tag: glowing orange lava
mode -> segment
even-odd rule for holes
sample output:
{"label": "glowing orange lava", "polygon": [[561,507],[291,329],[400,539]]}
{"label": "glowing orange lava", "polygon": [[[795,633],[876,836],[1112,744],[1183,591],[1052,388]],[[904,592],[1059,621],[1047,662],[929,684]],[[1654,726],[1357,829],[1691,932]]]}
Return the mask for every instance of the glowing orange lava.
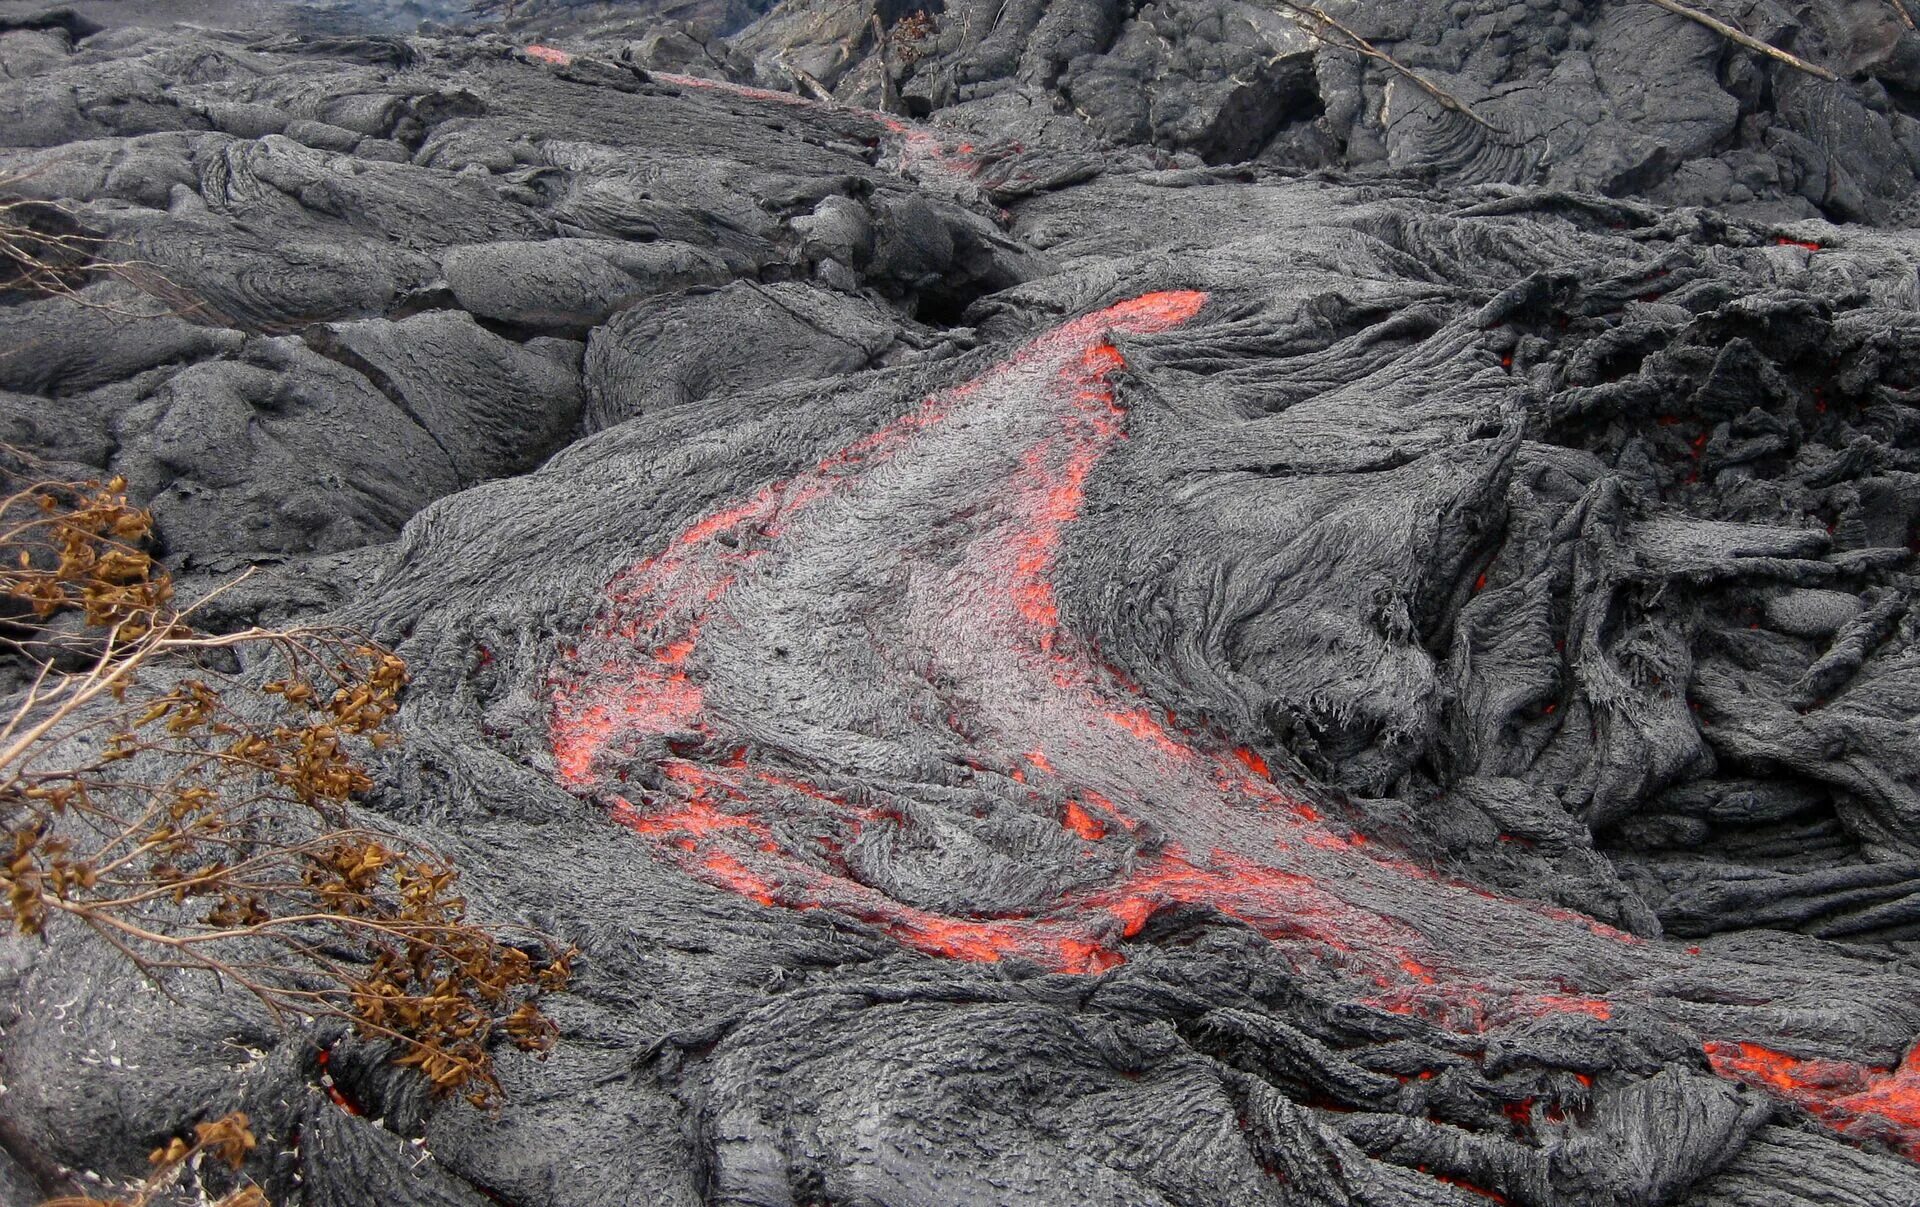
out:
{"label": "glowing orange lava", "polygon": [[[1027,958],[1064,971],[1093,971],[1125,958],[1118,947],[1158,912],[1202,906],[1335,964],[1407,1010],[1470,1025],[1483,1021],[1491,998],[1496,1013],[1595,1012],[1588,1000],[1551,986],[1481,986],[1472,994],[1441,984],[1442,948],[1411,925],[1329,886],[1363,875],[1392,892],[1411,877],[1442,896],[1469,892],[1389,854],[1362,854],[1364,839],[1326,822],[1319,811],[1277,787],[1262,756],[1184,729],[1062,630],[1051,578],[1064,527],[1079,515],[1091,468],[1125,432],[1112,378],[1126,363],[1108,333],[1149,333],[1187,322],[1205,302],[1202,293],[1149,294],[1065,324],[974,382],[928,399],[918,410],[746,500],[708,513],[610,585],[611,607],[557,675],[552,738],[561,780],[579,791],[601,789],[613,758],[649,748],[662,783],[640,806],[616,793],[609,802],[617,821],[664,842],[666,853],[699,877],[768,902],[847,913],[927,952],[973,959]],[[1032,694],[1052,723],[1011,755],[981,759],[976,739],[967,758],[1040,796],[1059,799],[1057,823],[1094,848],[1127,834],[1126,871],[1103,887],[1072,890],[1050,908],[1007,917],[944,916],[902,904],[809,852],[787,850],[754,805],[775,790],[824,807],[847,832],[832,841],[845,850],[864,826],[900,824],[855,806],[793,768],[771,776],[743,756],[724,762],[700,755],[718,736],[696,673],[704,626],[737,587],[780,560],[809,518],[876,467],[936,455],[948,428],[987,424],[986,413],[1037,398],[1054,412],[994,491],[995,520],[964,546],[963,571],[946,585],[970,598],[969,622],[1004,648],[1006,664],[1044,675]],[[1157,815],[1150,843],[1133,837],[1169,787],[1224,825],[1176,828]],[[1516,917],[1558,933],[1556,910],[1513,902]],[[1087,751],[1102,747],[1121,754],[1125,767],[1091,768]],[[1249,819],[1272,857],[1251,857],[1239,825]],[[716,843],[739,848],[716,859]]]}
{"label": "glowing orange lava", "polygon": [[[1608,1025],[1623,1008],[1657,1003],[1662,984],[1697,970],[1701,960],[1565,909],[1509,898],[1437,874],[1354,832],[1277,780],[1265,757],[1169,714],[1063,623],[1054,584],[1066,526],[1081,517],[1093,468],[1126,434],[1116,379],[1128,366],[1115,336],[1148,336],[1191,322],[1208,301],[1199,291],[1151,293],[1061,324],[995,366],[791,476],[703,514],[610,583],[606,608],[559,658],[552,677],[551,740],[559,778],[692,877],[764,905],[853,920],[926,954],[968,961],[1028,960],[1059,972],[1093,974],[1116,966],[1165,914],[1196,909],[1259,934],[1294,967],[1349,986],[1354,1000],[1465,1034],[1548,1014]],[[1059,892],[1019,904],[939,905],[898,868],[983,812],[925,820],[954,793],[1021,817],[1046,840],[1007,857],[1047,861]],[[1761,1049],[1715,1045],[1715,1071],[1797,1097],[1849,1135],[1895,1135],[1910,1153],[1919,1134],[1912,1063],[1829,1084]],[[835,610],[794,626],[791,610],[824,598]],[[856,680],[878,700],[833,686]],[[787,692],[770,717],[766,692]]]}
{"label": "glowing orange lava", "polygon": [[1708,1043],[1705,1048],[1711,1065],[1720,1075],[1761,1088],[1794,1102],[1836,1130],[1858,1139],[1875,1139],[1920,1161],[1920,1045],[1909,1051],[1897,1068],[1876,1068],[1852,1062],[1814,1058],[1798,1058],[1752,1043]]}

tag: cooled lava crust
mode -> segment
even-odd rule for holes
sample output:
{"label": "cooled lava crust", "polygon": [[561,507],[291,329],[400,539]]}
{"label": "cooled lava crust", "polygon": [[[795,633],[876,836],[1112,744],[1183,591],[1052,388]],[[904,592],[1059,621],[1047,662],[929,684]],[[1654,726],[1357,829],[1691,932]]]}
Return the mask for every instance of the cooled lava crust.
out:
{"label": "cooled lava crust", "polygon": [[[582,950],[549,1059],[500,1052],[507,1102],[495,1113],[435,1102],[364,1043],[273,1029],[239,996],[187,979],[159,996],[77,935],[0,948],[0,1202],[29,1202],[68,1175],[137,1173],[158,1138],[237,1106],[263,1139],[249,1169],[276,1203],[944,1207],[957,1204],[1912,1207],[1920,1184],[1920,620],[1912,610],[1920,498],[1920,243],[1905,226],[1915,175],[1900,144],[1920,45],[1888,5],[1812,5],[1796,49],[1846,68],[1828,94],[1649,5],[1469,5],[1451,84],[1498,121],[1502,138],[1420,99],[1390,68],[1312,45],[1227,0],[1100,14],[1064,0],[998,18],[959,4],[888,94],[858,55],[787,91],[770,45],[804,56],[822,13],[786,4],[735,40],[595,31],[570,6],[555,38],[113,27],[106,5],[0,20],[0,178],[27,220],[100,240],[120,266],[70,267],[77,298],[0,298],[0,417],[7,440],[77,474],[125,474],[186,590],[259,566],[203,614],[216,626],[323,617],[366,627],[407,656],[415,678],[365,810],[455,858],[477,915],[539,927]],[[1513,42],[1559,30],[1557,98],[1635,91],[1664,151],[1603,120],[1569,134],[1524,101],[1549,78]],[[1382,2],[1352,16],[1402,57],[1453,53],[1431,14]]]}

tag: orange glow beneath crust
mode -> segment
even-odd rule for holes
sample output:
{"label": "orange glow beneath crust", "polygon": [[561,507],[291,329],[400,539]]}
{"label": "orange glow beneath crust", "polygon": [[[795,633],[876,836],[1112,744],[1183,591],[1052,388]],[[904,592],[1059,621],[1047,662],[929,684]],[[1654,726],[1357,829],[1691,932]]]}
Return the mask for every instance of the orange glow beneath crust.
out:
{"label": "orange glow beneath crust", "polygon": [[[1083,912],[1114,919],[1091,929],[1083,917],[984,919],[946,916],[904,905],[836,870],[827,870],[783,847],[771,828],[752,816],[751,801],[765,791],[783,791],[829,806],[855,836],[864,824],[898,824],[898,819],[859,808],[799,776],[752,766],[745,748],[735,747],[711,767],[678,757],[653,762],[662,787],[637,806],[621,795],[608,803],[610,819],[656,842],[658,852],[700,879],[767,905],[840,911],[929,954],[984,962],[1018,955],[1066,972],[1096,972],[1122,962],[1101,931],[1139,926],[1167,903],[1198,903],[1225,890],[1231,877],[1167,859],[1143,876],[1137,892],[1104,893]],[[629,643],[633,665],[593,664],[588,655],[570,651],[556,677],[551,736],[560,781],[576,791],[591,792],[606,775],[604,760],[651,738],[702,744],[714,737],[695,678],[705,612],[724,597],[757,551],[740,538],[754,531],[773,539],[870,464],[887,459],[918,433],[936,427],[981,386],[978,381],[930,398],[918,410],[822,459],[812,470],[694,520],[659,553],[617,576],[608,590],[612,607],[596,624],[598,638]],[[1123,417],[1107,378],[1126,364],[1105,333],[1157,331],[1189,319],[1205,301],[1202,293],[1151,294],[1066,324],[1018,353],[1005,372],[1055,365],[1053,391],[1067,399],[1064,432],[1028,452],[1007,488],[1018,537],[1003,587],[1033,649],[1050,652],[1060,627],[1051,579],[1062,526],[1078,516],[1086,481],[1105,446],[1122,435]],[[1087,805],[1133,829],[1105,795],[1091,790],[1065,805],[1063,825],[1088,843],[1104,838],[1108,827]],[[1127,712],[1122,724],[1157,736],[1168,756],[1193,757],[1148,712]],[[1057,773],[1045,750],[1036,746],[1005,772],[1016,782]],[[844,850],[845,840],[826,839],[817,844],[830,851]],[[1074,680],[1079,669],[1064,666],[1055,673]]]}
{"label": "orange glow beneath crust", "polygon": [[[1662,964],[1668,951],[1569,910],[1508,899],[1434,873],[1351,831],[1281,786],[1259,752],[1182,724],[1063,624],[1053,582],[1066,525],[1079,518],[1092,470],[1126,432],[1112,377],[1126,365],[1109,332],[1152,333],[1189,321],[1207,297],[1181,291],[1147,295],[1062,324],[973,381],[927,398],[916,410],[746,498],[693,519],[656,554],[614,577],[605,609],[576,646],[564,647],[552,678],[551,742],[560,783],[603,804],[611,817],[688,875],[762,905],[849,918],[926,955],[987,963],[1017,957],[1061,973],[1096,974],[1117,966],[1156,916],[1188,908],[1230,919],[1273,942],[1291,964],[1348,980],[1370,1007],[1469,1034],[1515,1018],[1576,1014],[1603,1023],[1615,1016],[1605,971],[1584,982],[1508,979],[1501,962],[1476,964],[1460,943],[1565,944],[1598,970],[1635,948],[1639,968]],[[1032,676],[1023,706],[1046,724],[999,734],[966,704],[945,704],[927,720],[952,742],[945,763],[985,773],[982,790],[1052,819],[1110,879],[1019,914],[947,914],[906,904],[858,877],[862,834],[910,831],[916,823],[899,808],[859,804],[818,772],[773,763],[709,705],[707,636],[735,592],[806,539],[816,515],[866,476],[992,406],[1040,408],[1046,426],[994,487],[992,518],[960,553],[976,640],[1005,646],[994,656]],[[1822,1117],[1864,1136],[1873,1125],[1919,1137],[1913,1074],[1904,1066],[1833,1090]],[[1715,1044],[1714,1070],[1745,1082],[1782,1067]],[[1470,928],[1442,942],[1396,912],[1430,921],[1467,920]],[[631,769],[653,786],[622,784]],[[769,817],[806,819],[776,830]]]}
{"label": "orange glow beneath crust", "polygon": [[1794,1057],[1751,1042],[1705,1044],[1708,1060],[1716,1074],[1745,1083],[1795,1103],[1837,1131],[1857,1139],[1881,1141],[1914,1160],[1920,1160],[1920,1047],[1910,1050],[1899,1066],[1889,1069],[1840,1060]]}
{"label": "orange glow beneath crust", "polygon": [[1437,1180],[1448,1183],[1468,1192],[1501,1205],[1509,1204],[1509,1199],[1504,1195],[1461,1178],[1445,1174],[1434,1174]]}
{"label": "orange glow beneath crust", "polygon": [[1105,826],[1092,816],[1076,801],[1068,800],[1065,809],[1065,824],[1084,840],[1097,841],[1105,836]]}
{"label": "orange glow beneath crust", "polygon": [[1540,998],[1538,1003],[1547,1011],[1558,1013],[1580,1013],[1600,1021],[1611,1020],[1613,1012],[1610,1004],[1600,999],[1548,995]]}
{"label": "orange glow beneath crust", "polygon": [[1105,718],[1117,727],[1135,737],[1151,742],[1171,758],[1184,760],[1193,757],[1194,753],[1191,748],[1173,738],[1162,724],[1144,709],[1135,709],[1122,712],[1108,712]]}
{"label": "orange glow beneath crust", "polygon": [[1268,765],[1262,756],[1246,747],[1236,747],[1233,752],[1236,759],[1250,771],[1264,779],[1272,779],[1272,774]]}

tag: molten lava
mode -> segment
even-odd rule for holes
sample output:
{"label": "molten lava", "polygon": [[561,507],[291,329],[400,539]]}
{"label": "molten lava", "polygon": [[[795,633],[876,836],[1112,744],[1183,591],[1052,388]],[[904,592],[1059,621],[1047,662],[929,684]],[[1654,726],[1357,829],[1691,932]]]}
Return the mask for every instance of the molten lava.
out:
{"label": "molten lava", "polygon": [[1796,1103],[1838,1131],[1855,1138],[1877,1140],[1920,1161],[1920,1046],[1916,1046],[1895,1069],[1875,1068],[1847,1061],[1796,1058],[1752,1043],[1715,1043],[1705,1045],[1709,1061],[1717,1073],[1767,1090]]}
{"label": "molten lava", "polygon": [[[1095,973],[1123,962],[1164,912],[1200,910],[1260,933],[1296,968],[1346,985],[1357,1001],[1469,1035],[1519,1019],[1560,1014],[1603,1025],[1627,1008],[1696,1020],[1712,1016],[1713,992],[1698,955],[1626,934],[1572,911],[1491,894],[1414,864],[1336,823],[1276,778],[1260,754],[1179,722],[1063,625],[1054,579],[1066,527],[1080,516],[1095,465],[1127,435],[1117,380],[1128,364],[1113,336],[1152,336],[1193,320],[1206,294],[1150,293],[1060,325],[989,370],[785,479],[709,511],[611,582],[606,607],[555,668],[551,740],[560,778],[691,876],[770,907],[834,913],[931,955],[980,962],[1019,957],[1061,972]],[[1804,1090],[1801,1062],[1716,1046],[1719,1073],[1788,1094],[1852,1134],[1890,1135],[1914,1152],[1913,1074],[1880,1072]]]}

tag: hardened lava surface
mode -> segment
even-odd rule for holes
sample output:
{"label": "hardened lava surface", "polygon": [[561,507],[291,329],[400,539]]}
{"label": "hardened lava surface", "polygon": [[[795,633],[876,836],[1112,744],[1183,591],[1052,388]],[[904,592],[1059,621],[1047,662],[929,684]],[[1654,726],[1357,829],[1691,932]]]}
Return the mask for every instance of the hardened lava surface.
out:
{"label": "hardened lava surface", "polygon": [[[1507,30],[1498,64],[1394,7],[1355,6],[1382,43],[1430,68],[1502,121],[1508,140],[1485,145],[1418,103],[1377,106],[1393,75],[1216,5],[1036,6],[1006,18],[1032,45],[999,46],[998,21],[938,26],[922,56],[880,88],[870,59],[808,70],[813,9],[792,4],[747,30],[729,49],[684,32],[532,39],[106,26],[102,8],[0,22],[0,180],[51,231],[60,222],[116,250],[119,270],[70,267],[73,298],[8,289],[0,316],[0,420],[8,440],[76,473],[116,473],[151,507],[185,591],[259,569],[212,601],[208,624],[319,617],[355,624],[396,645],[414,671],[363,809],[447,853],[479,915],[559,935],[581,949],[546,1060],[500,1053],[507,1100],[497,1111],[431,1101],[375,1049],[325,1030],[276,1032],[237,995],[194,981],[142,986],[97,947],[61,935],[0,947],[0,1201],[127,1174],[161,1137],[243,1108],[263,1140],[249,1168],[277,1204],[514,1207],[1910,1207],[1920,1201],[1920,242],[1900,223],[1913,175],[1875,138],[1904,128],[1903,59],[1920,36],[1846,42],[1854,56],[1823,113],[1873,115],[1814,183],[1810,83],[1698,40],[1684,23],[1641,61],[1614,9],[1576,4],[1468,7],[1462,28]],[[1658,76],[1646,119],[1730,129],[1657,154],[1620,131],[1566,138],[1524,102],[1550,70],[1524,53],[1528,36],[1592,69]],[[1814,5],[1799,50],[1828,54],[1893,7]],[[1229,47],[1272,36],[1270,63],[1230,85],[1166,47]],[[1177,99],[1127,124],[1118,75]],[[1712,163],[1754,169],[1744,194],[1711,195]],[[1260,146],[1232,146],[1227,124],[1264,112]]]}

